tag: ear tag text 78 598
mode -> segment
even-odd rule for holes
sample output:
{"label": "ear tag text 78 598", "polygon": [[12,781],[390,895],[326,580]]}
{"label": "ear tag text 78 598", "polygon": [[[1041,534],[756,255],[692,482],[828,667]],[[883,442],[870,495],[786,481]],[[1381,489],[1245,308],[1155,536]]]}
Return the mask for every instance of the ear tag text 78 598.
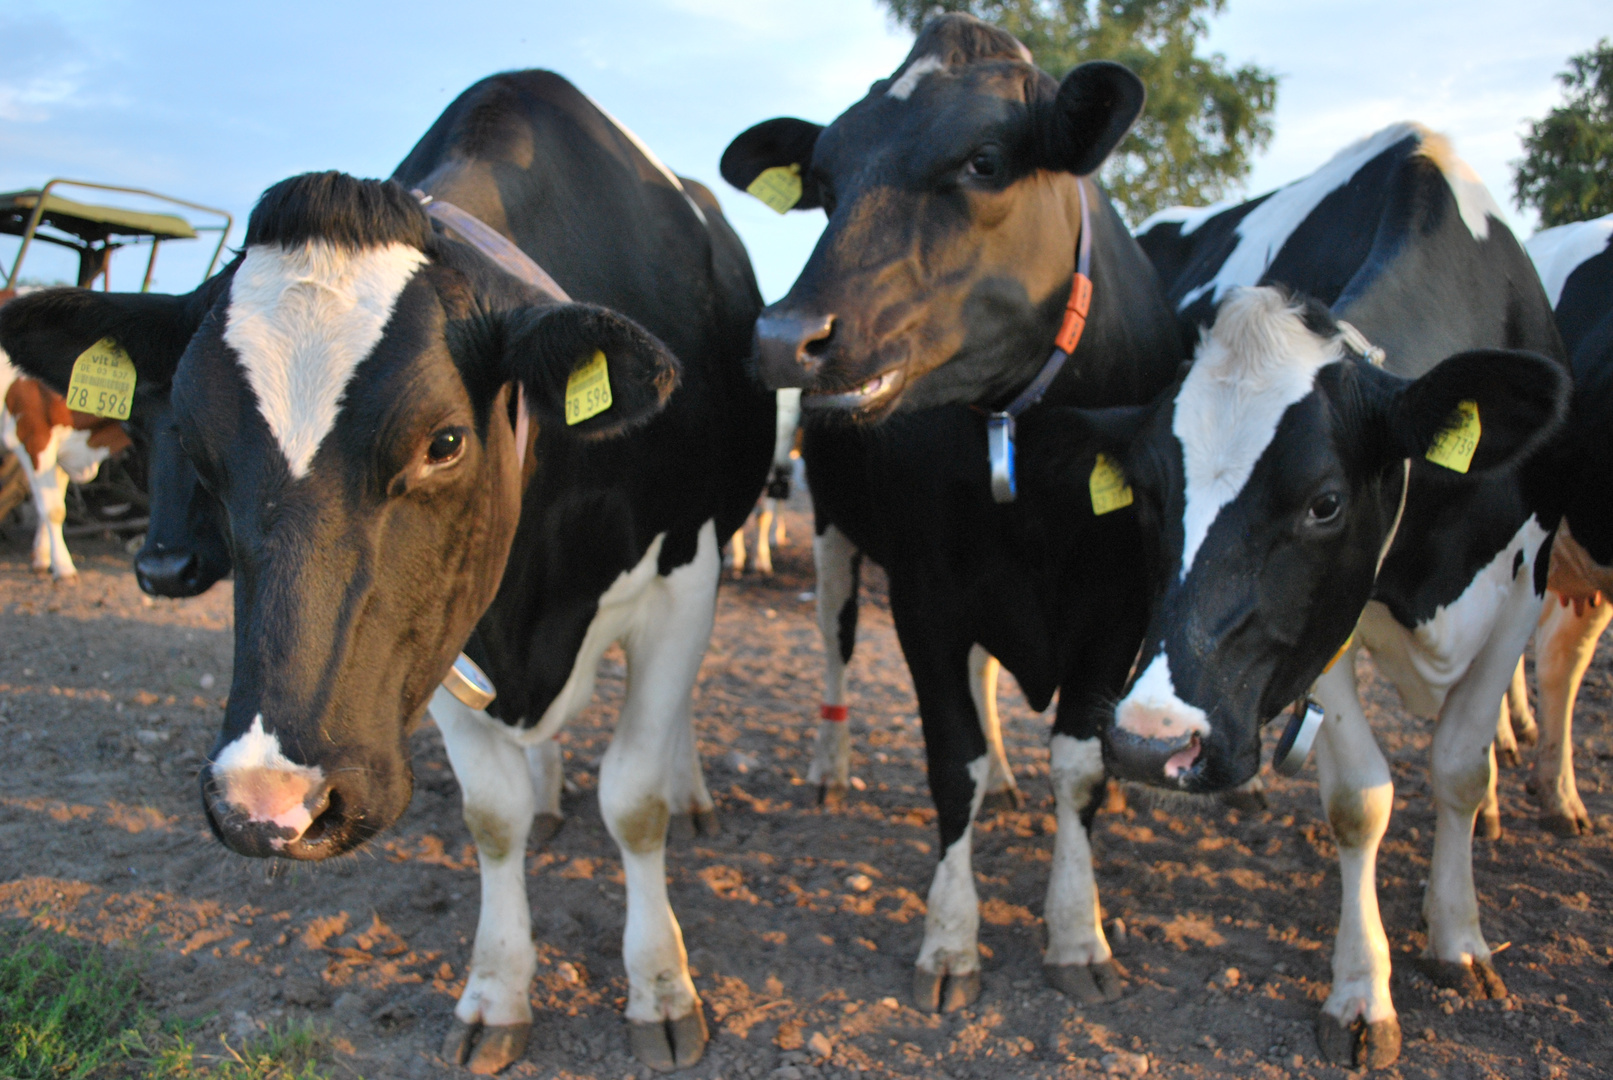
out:
{"label": "ear tag text 78 598", "polygon": [[590,360],[572,372],[568,379],[565,397],[565,415],[567,426],[577,424],[610,408],[612,401],[606,358],[603,352],[596,350]]}
{"label": "ear tag text 78 598", "polygon": [[763,171],[747,186],[746,191],[780,214],[784,214],[800,202],[803,190],[799,163],[792,163],[788,165],[773,166]]}
{"label": "ear tag text 78 598", "polygon": [[1463,474],[1467,473],[1481,436],[1481,426],[1477,404],[1471,400],[1459,402],[1448,426],[1436,435],[1425,456],[1430,461]]}
{"label": "ear tag text 78 598", "polygon": [[104,337],[80,354],[73,364],[66,399],[69,409],[105,418],[125,420],[130,416],[136,380],[135,367],[127,352],[111,337]]}
{"label": "ear tag text 78 598", "polygon": [[1098,453],[1088,482],[1094,516],[1100,516],[1133,504],[1133,493],[1118,465],[1105,454]]}

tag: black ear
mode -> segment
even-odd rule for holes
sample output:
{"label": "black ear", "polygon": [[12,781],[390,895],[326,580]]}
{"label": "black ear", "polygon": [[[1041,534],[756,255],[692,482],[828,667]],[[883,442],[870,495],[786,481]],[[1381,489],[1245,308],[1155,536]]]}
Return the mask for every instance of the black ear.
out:
{"label": "black ear", "polygon": [[644,422],[660,411],[679,380],[679,364],[666,346],[639,325],[607,309],[586,304],[565,304],[553,307],[517,309],[503,316],[503,353],[507,372],[525,388],[528,409],[542,426],[590,439],[614,436]]}
{"label": "black ear", "polygon": [[1566,367],[1534,353],[1503,350],[1479,350],[1454,355],[1402,389],[1395,400],[1391,421],[1393,438],[1401,456],[1430,459],[1459,471],[1476,473],[1510,467],[1534,453],[1559,431],[1566,417],[1572,386]]}
{"label": "black ear", "polygon": [[1097,171],[1141,114],[1147,95],[1142,80],[1125,66],[1109,61],[1091,61],[1077,66],[1064,79],[1054,102],[1041,119],[1044,166],[1084,176]]}
{"label": "black ear", "polygon": [[[1108,512],[1104,507],[1117,508],[1116,487],[1120,484],[1131,485],[1136,474],[1132,445],[1154,415],[1153,404],[1143,406],[1090,409],[1042,406],[1028,411],[1018,424],[1016,470],[1028,489],[1045,492],[1058,499],[1079,502],[1097,513]],[[1098,459],[1101,454],[1105,460],[1101,466]]]}
{"label": "black ear", "polygon": [[129,355],[135,366],[139,389],[166,386],[206,310],[197,293],[184,295],[99,293],[79,288],[56,288],[20,297],[0,308],[0,346],[18,369],[65,394],[76,358],[101,339],[111,336]]}
{"label": "black ear", "polygon": [[[820,195],[810,173],[813,150],[823,126],[802,120],[786,117],[763,121],[734,138],[720,160],[720,172],[726,181],[740,190],[750,192],[781,212],[791,209],[813,209],[821,206]],[[772,178],[777,178],[782,195],[772,196],[771,191],[751,190],[760,177],[765,185]],[[800,181],[799,199],[789,203],[792,179]],[[773,169],[785,170],[780,174],[768,174]]]}

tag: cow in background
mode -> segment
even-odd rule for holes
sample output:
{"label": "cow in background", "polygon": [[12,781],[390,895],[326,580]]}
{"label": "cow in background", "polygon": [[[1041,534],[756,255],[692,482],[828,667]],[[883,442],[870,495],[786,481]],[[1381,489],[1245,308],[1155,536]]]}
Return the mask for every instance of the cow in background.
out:
{"label": "cow in background", "polygon": [[[781,503],[789,499],[797,457],[796,446],[800,415],[800,392],[797,388],[776,390],[776,421],[773,463],[761,501],[754,515],[756,526],[756,571],[763,576],[771,576],[773,572],[771,551],[774,545],[782,547],[788,543],[784,520],[778,513]],[[742,576],[748,561],[743,526],[731,536],[730,569],[736,579]]]}
{"label": "cow in background", "polygon": [[1470,865],[1474,819],[1493,786],[1497,712],[1540,611],[1557,512],[1537,450],[1548,444],[1566,410],[1568,383],[1561,342],[1539,282],[1487,190],[1440,136],[1402,123],[1348,146],[1313,175],[1237,207],[1167,211],[1139,229],[1140,243],[1172,277],[1166,288],[1187,330],[1205,327],[1193,367],[1155,406],[1121,416],[1071,413],[1038,421],[1042,462],[1066,449],[1066,483],[1075,488],[1093,452],[1120,459],[1158,538],[1149,626],[1128,690],[1107,713],[1106,758],[1121,776],[1181,791],[1217,791],[1246,781],[1260,767],[1260,726],[1309,693],[1323,709],[1317,752],[1322,802],[1338,842],[1344,891],[1331,988],[1316,1029],[1325,1056],[1345,1064],[1384,1065],[1398,1057],[1401,1033],[1389,990],[1389,947],[1377,910],[1374,863],[1392,804],[1391,776],[1358,700],[1353,659],[1364,644],[1412,713],[1437,718],[1431,757],[1437,828],[1424,911],[1429,926],[1424,966],[1435,979],[1476,998],[1505,995],[1483,936]]}

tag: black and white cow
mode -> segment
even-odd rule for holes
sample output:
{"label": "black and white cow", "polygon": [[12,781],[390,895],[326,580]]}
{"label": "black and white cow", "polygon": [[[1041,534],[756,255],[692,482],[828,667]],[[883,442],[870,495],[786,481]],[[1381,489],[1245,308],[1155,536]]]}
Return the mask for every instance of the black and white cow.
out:
{"label": "black and white cow", "polygon": [[[1540,610],[1554,515],[1529,456],[1552,435],[1566,409],[1568,380],[1549,306],[1523,252],[1480,183],[1438,135],[1400,124],[1347,148],[1315,174],[1247,204],[1213,213],[1171,212],[1142,231],[1144,246],[1178,268],[1168,290],[1188,326],[1207,323],[1191,368],[1152,406],[1123,413],[1049,409],[1027,433],[1027,458],[1043,466],[1068,453],[1060,473],[1071,490],[1085,485],[1094,451],[1119,459],[1154,540],[1148,630],[1125,693],[1106,711],[1105,758],[1119,776],[1185,791],[1213,791],[1246,782],[1260,766],[1260,726],[1309,692],[1326,711],[1317,746],[1322,801],[1339,846],[1344,889],[1332,988],[1316,1030],[1324,1052],[1334,1060],[1379,1065],[1397,1057],[1400,1031],[1389,992],[1389,948],[1377,909],[1373,864],[1393,800],[1390,772],[1366,722],[1355,687],[1355,651],[1365,644],[1413,712],[1438,718],[1431,751],[1437,828],[1425,905],[1428,964],[1437,977],[1480,997],[1504,994],[1480,928],[1470,860],[1475,813],[1493,784],[1497,709]],[[1276,283],[1311,294],[1304,300],[1256,283]]]}
{"label": "black and white cow", "polygon": [[1536,669],[1540,708],[1540,744],[1528,788],[1542,808],[1542,825],[1561,836],[1579,835],[1591,831],[1591,820],[1578,793],[1572,759],[1572,714],[1578,690],[1602,632],[1613,618],[1613,420],[1613,214],[1600,218],[1541,231],[1524,244],[1539,272],[1570,358],[1575,390],[1568,431],[1555,458],[1564,517],[1554,539],[1548,585],[1554,602],[1548,602],[1536,634]]}
{"label": "black and white cow", "polygon": [[[185,351],[173,380],[174,419],[203,483],[223,507],[236,579],[236,669],[221,736],[200,781],[214,833],[241,854],[319,860],[353,849],[400,816],[413,790],[406,737],[430,706],[464,793],[464,817],[478,846],[483,900],[471,968],[444,1054],[491,1073],[521,1055],[530,1026],[531,943],[523,857],[535,813],[559,811],[559,760],[552,738],[589,700],[599,656],[617,640],[628,654],[628,694],[599,774],[601,812],[622,853],[628,906],[623,948],[632,1049],[646,1063],[663,1070],[698,1060],[707,1032],[665,886],[664,838],[670,814],[711,812],[692,741],[689,694],[712,627],[722,542],[745,516],[761,487],[772,439],[773,399],[742,370],[760,300],[745,252],[708,191],[674,177],[640,142],[561,77],[542,71],[492,76],[459,96],[386,182],[312,173],[270,187],[251,216],[245,250]],[[411,190],[471,213],[548,270],[577,304],[526,282],[428,216]],[[438,687],[462,647],[489,674],[498,697],[483,711]],[[82,295],[73,333],[96,335],[97,300]],[[7,318],[0,340],[23,332]]]}
{"label": "black and white cow", "polygon": [[[1131,567],[1140,538],[1134,514],[1047,502],[1028,489],[1013,503],[994,502],[988,473],[987,420],[973,405],[1000,407],[1033,381],[1066,328],[1079,244],[1090,241],[1090,309],[1079,341],[1046,400],[1097,406],[1143,403],[1169,382],[1184,353],[1154,272],[1091,176],[1141,111],[1143,87],[1131,72],[1108,62],[1082,65],[1059,83],[1037,69],[1020,41],[965,15],[947,15],[927,23],[903,64],[827,127],[788,117],[767,121],[738,136],[722,158],[723,177],[741,189],[758,186],[779,206],[825,209],[828,225],[790,294],[765,310],[757,325],[758,365],[770,386],[803,386],[804,457],[815,506],[819,617],[832,657],[849,661],[855,635],[857,567],[865,554],[887,569],[895,626],[916,687],[941,843],[914,983],[920,1007],[960,1009],[979,993],[978,905],[971,867],[971,822],[987,789],[990,761],[981,722],[988,653],[1014,674],[1034,709],[1060,694],[1051,745],[1058,829],[1046,907],[1046,971],[1053,984],[1084,1001],[1118,997],[1120,976],[1102,931],[1087,830],[1105,785],[1094,707],[1120,689],[1140,638],[1141,578]],[[839,665],[830,672],[829,707],[843,700]]]}

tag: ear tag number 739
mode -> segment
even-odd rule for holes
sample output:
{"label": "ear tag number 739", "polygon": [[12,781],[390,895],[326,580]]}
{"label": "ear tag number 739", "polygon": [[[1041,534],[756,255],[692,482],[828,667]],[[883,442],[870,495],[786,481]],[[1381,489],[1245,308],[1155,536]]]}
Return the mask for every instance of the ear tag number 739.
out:
{"label": "ear tag number 739", "polygon": [[125,420],[130,416],[136,380],[135,367],[127,352],[110,336],[97,342],[78,356],[73,365],[66,397],[68,409],[105,418]]}

